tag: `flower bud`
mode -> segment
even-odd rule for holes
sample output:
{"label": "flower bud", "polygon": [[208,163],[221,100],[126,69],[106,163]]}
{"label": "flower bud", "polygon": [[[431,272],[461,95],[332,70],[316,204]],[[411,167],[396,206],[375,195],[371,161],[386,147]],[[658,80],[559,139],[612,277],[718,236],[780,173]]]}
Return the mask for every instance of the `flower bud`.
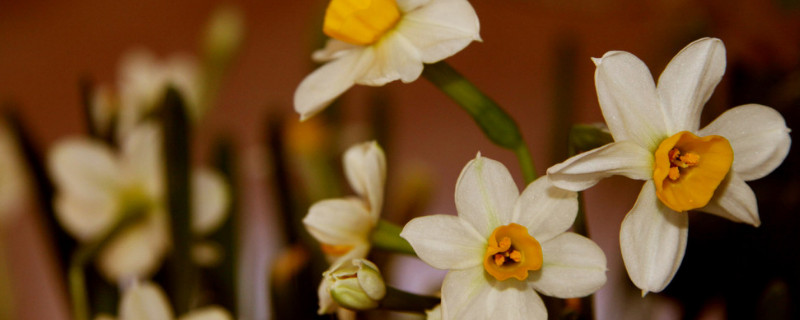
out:
{"label": "flower bud", "polygon": [[345,308],[355,310],[364,310],[373,309],[377,307],[380,300],[382,300],[386,293],[385,285],[381,275],[377,267],[369,261],[361,259],[355,259],[346,262],[330,271],[325,274],[325,281],[330,282],[330,295],[336,303]]}

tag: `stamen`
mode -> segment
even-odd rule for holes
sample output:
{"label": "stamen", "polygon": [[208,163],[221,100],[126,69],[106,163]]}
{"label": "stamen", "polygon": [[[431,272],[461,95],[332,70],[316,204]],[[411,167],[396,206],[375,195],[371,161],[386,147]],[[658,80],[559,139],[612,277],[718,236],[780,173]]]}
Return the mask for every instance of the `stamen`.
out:
{"label": "stamen", "polygon": [[503,237],[500,242],[499,241],[498,248],[502,251],[507,251],[510,249],[511,245],[511,239],[508,237]]}
{"label": "stamen", "polygon": [[700,158],[699,154],[693,153],[688,153],[680,156],[680,160],[686,164],[690,166],[693,166],[697,164]]}
{"label": "stamen", "polygon": [[505,256],[502,254],[499,253],[494,255],[494,261],[497,266],[502,266],[505,262]]}
{"label": "stamen", "polygon": [[678,167],[670,167],[668,176],[671,180],[675,181],[676,180],[680,177],[680,173]]}
{"label": "stamen", "polygon": [[510,258],[516,262],[520,262],[522,258],[522,255],[520,251],[516,250],[513,250],[509,255]]}

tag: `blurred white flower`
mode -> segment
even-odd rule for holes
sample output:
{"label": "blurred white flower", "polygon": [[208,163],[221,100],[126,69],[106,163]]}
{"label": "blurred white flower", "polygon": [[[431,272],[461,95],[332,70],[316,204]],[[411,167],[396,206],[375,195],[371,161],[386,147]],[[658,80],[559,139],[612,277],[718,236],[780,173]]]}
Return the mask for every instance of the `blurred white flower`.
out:
{"label": "blurred white flower", "polygon": [[703,129],[699,128],[702,108],[723,76],[726,62],[724,45],[719,39],[705,38],[691,43],[675,56],[662,73],[656,86],[649,71],[642,61],[627,52],[613,51],[594,61],[597,67],[595,79],[600,106],[615,142],[578,155],[547,169],[554,184],[562,188],[577,191],[589,188],[605,177],[619,175],[646,181],[635,204],[622,223],[620,234],[621,253],[630,277],[643,294],[661,291],[669,284],[681,263],[685,251],[688,233],[688,211],[697,210],[711,213],[735,221],[758,226],[760,222],[755,195],[745,182],[763,177],[775,169],[787,156],[791,142],[783,117],[776,111],[765,106],[752,104],[732,108]]}
{"label": "blurred white flower", "polygon": [[407,223],[401,234],[411,245],[422,260],[436,268],[449,270],[442,285],[441,319],[547,319],[547,311],[537,291],[546,295],[562,298],[582,297],[594,292],[606,283],[606,259],[604,253],[592,240],[566,230],[572,226],[578,210],[577,193],[554,187],[547,177],[536,179],[520,194],[509,172],[501,163],[479,155],[464,167],[456,185],[455,200],[458,216],[436,215],[416,218]]}
{"label": "blurred white flower", "polygon": [[336,98],[355,84],[379,86],[398,79],[406,83],[416,80],[423,70],[423,63],[435,63],[453,55],[463,49],[473,41],[480,40],[478,17],[467,0],[332,0],[327,8],[323,30],[331,38],[324,49],[315,52],[311,57],[318,62],[327,62],[304,79],[295,92],[294,99],[295,110],[299,113],[302,119],[306,119],[321,111]]}
{"label": "blurred white flower", "polygon": [[[140,221],[121,231],[99,252],[98,265],[102,275],[113,281],[150,275],[157,269],[171,245],[170,238],[169,221],[165,205],[165,189],[161,134],[159,128],[150,121],[135,127],[122,143],[118,154],[102,142],[85,138],[70,138],[55,144],[49,156],[49,168],[57,189],[54,204],[57,218],[62,226],[81,242],[90,242],[105,234],[124,216],[136,212],[146,212]],[[229,201],[229,196],[226,183],[220,175],[208,169],[194,169],[191,180],[192,230],[199,235],[206,234],[223,224]]]}
{"label": "blurred white flower", "polygon": [[[360,197],[352,197],[322,200],[312,205],[303,222],[309,233],[319,241],[323,251],[333,266],[356,258],[365,258],[371,247],[370,236],[380,217],[384,194],[384,187],[386,176],[386,160],[383,152],[376,142],[367,142],[352,146],[346,152],[343,158],[345,174],[351,186]],[[326,282],[322,281],[319,292],[324,292],[328,299],[320,299],[320,314],[332,312],[336,309],[335,303],[329,298],[328,290],[322,290]]]}
{"label": "blurred white flower", "polygon": [[[119,307],[118,316],[118,320],[228,320],[232,320],[233,318],[228,311],[218,306],[210,306],[197,309],[177,318],[174,317],[169,301],[161,288],[150,282],[135,282],[123,292]],[[113,317],[106,315],[100,315],[94,320],[113,320]]]}

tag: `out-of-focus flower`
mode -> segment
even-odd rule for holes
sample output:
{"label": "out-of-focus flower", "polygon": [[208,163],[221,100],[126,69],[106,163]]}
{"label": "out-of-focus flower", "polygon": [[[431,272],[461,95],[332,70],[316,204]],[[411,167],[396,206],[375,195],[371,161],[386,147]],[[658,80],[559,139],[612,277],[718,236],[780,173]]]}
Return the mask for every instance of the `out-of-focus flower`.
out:
{"label": "out-of-focus flower", "polygon": [[353,259],[348,261],[343,261],[338,266],[334,266],[323,274],[323,281],[327,282],[328,292],[320,292],[320,299],[326,299],[331,298],[339,305],[345,308],[353,310],[367,310],[376,308],[381,300],[386,295],[386,287],[379,270],[372,262],[362,259]]}
{"label": "out-of-focus flower", "polygon": [[593,241],[577,234],[565,231],[570,228],[577,214],[578,204],[576,193],[554,187],[547,177],[538,178],[520,194],[509,172],[501,163],[479,155],[465,166],[456,185],[455,202],[459,216],[437,215],[415,218],[406,225],[401,234],[412,246],[422,260],[436,268],[449,270],[443,282],[441,311],[443,319],[547,319],[547,311],[537,292],[554,297],[565,298],[586,296],[596,291],[605,283],[606,259],[604,253]]}
{"label": "out-of-focus flower", "polygon": [[[322,200],[312,205],[303,222],[310,234],[320,242],[323,251],[334,266],[355,258],[365,258],[371,246],[370,236],[379,219],[384,197],[384,187],[386,176],[386,160],[383,152],[376,142],[367,142],[352,146],[346,152],[343,158],[345,174],[351,186],[360,197],[352,197]],[[320,314],[332,312],[337,309],[335,303],[329,298],[320,300]],[[327,281],[322,281],[320,291],[328,294],[329,290],[322,290]]]}
{"label": "out-of-focus flower", "polygon": [[[176,319],[181,320],[232,320],[233,318],[227,310],[217,306],[210,306],[197,309],[177,318],[175,317],[165,294],[161,288],[150,282],[135,282],[129,288],[124,291],[120,302],[118,320],[171,320]],[[94,320],[113,320],[113,317],[106,315],[101,315]]]}
{"label": "out-of-focus flower", "polygon": [[753,104],[736,107],[726,112],[703,129],[699,129],[701,111],[724,73],[726,61],[724,44],[718,39],[706,38],[693,42],[676,55],[660,76],[657,87],[644,63],[630,53],[613,51],[594,61],[597,67],[595,79],[600,106],[615,142],[571,158],[547,170],[555,186],[571,190],[584,190],[606,177],[617,174],[646,181],[635,204],[622,223],[620,235],[621,252],[630,277],[643,293],[660,291],[668,285],[681,263],[685,251],[688,229],[688,210],[699,210],[756,226],[760,224],[755,195],[745,182],[763,177],[780,165],[788,153],[791,141],[783,117],[771,108]]}
{"label": "out-of-focus flower", "polygon": [[194,57],[183,54],[176,54],[163,61],[159,60],[153,53],[142,48],[137,48],[125,54],[121,60],[118,72],[119,109],[117,123],[118,137],[121,141],[133,128],[156,110],[163,98],[168,87],[172,86],[180,93],[186,105],[186,113],[192,120],[198,120],[205,112],[206,107],[202,101],[202,80],[200,76],[199,66]]}
{"label": "out-of-focus flower", "polygon": [[327,8],[323,28],[324,33],[331,37],[324,49],[314,52],[312,58],[317,62],[327,62],[304,79],[296,90],[294,98],[295,109],[304,120],[322,110],[341,94],[355,84],[379,86],[398,79],[406,83],[416,80],[423,70],[423,63],[436,63],[460,51],[473,41],[480,40],[478,17],[467,0],[332,0]]}
{"label": "out-of-focus flower", "polygon": [[9,129],[4,121],[0,121],[0,229],[13,219],[22,208],[23,203],[29,188],[25,165],[21,157],[19,147],[15,137]]}
{"label": "out-of-focus flower", "polygon": [[[56,144],[51,152],[48,165],[57,188],[57,194],[54,202],[57,218],[62,226],[81,242],[92,242],[102,236],[127,215],[144,213],[140,220],[116,234],[100,252],[98,258],[99,269],[104,276],[113,281],[129,278],[139,278],[153,273],[170,247],[169,221],[165,205],[165,188],[161,136],[159,128],[150,121],[133,129],[122,143],[118,154],[102,142],[85,138],[70,138]],[[195,169],[192,175],[192,230],[197,234],[202,235],[211,232],[223,223],[229,202],[228,188],[223,178],[218,174],[207,169]]]}

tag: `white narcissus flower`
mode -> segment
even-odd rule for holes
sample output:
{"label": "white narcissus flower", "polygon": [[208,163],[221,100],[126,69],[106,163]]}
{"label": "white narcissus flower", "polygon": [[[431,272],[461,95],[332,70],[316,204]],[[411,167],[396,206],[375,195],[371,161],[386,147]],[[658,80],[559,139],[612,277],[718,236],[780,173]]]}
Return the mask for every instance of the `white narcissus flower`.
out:
{"label": "white narcissus flower", "polygon": [[763,177],[775,169],[787,155],[791,141],[784,119],[777,111],[761,105],[749,104],[730,109],[704,128],[699,128],[702,108],[723,76],[726,62],[724,45],[719,39],[705,38],[691,43],[675,56],[660,76],[657,86],[643,62],[628,52],[613,51],[594,61],[597,67],[595,78],[599,103],[615,142],[571,158],[548,169],[548,173],[555,186],[576,191],[589,188],[605,177],[619,175],[646,181],[634,206],[622,222],[620,234],[621,253],[630,278],[644,293],[661,291],[669,284],[681,263],[685,250],[688,232],[688,211],[695,210],[711,213],[731,220],[756,226],[760,224],[755,195],[745,182]]}
{"label": "white narcissus flower", "polygon": [[547,177],[538,178],[520,194],[508,170],[499,162],[479,156],[465,166],[456,185],[455,200],[458,216],[436,215],[416,218],[407,223],[401,234],[411,245],[422,260],[437,269],[449,269],[442,286],[442,319],[547,319],[547,311],[538,293],[561,298],[581,297],[596,292],[606,281],[606,259],[604,253],[592,240],[566,230],[570,228],[577,214],[578,204],[576,192],[555,188]]}
{"label": "white narcissus flower", "polygon": [[117,126],[117,133],[120,140],[159,106],[166,92],[167,87],[171,85],[180,93],[186,105],[186,113],[191,120],[198,120],[205,112],[205,106],[201,100],[202,90],[202,81],[199,64],[194,57],[183,54],[176,54],[163,61],[159,60],[153,53],[141,48],[137,48],[125,54],[121,59],[118,72],[119,108]]}
{"label": "white narcissus flower", "polygon": [[[122,143],[118,155],[107,145],[99,141],[85,138],[70,138],[56,144],[49,155],[48,166],[57,190],[54,202],[57,218],[64,229],[83,243],[97,240],[107,232],[125,215],[138,210],[145,212],[142,220],[119,232],[100,250],[97,263],[101,272],[105,277],[114,282],[124,279],[143,277],[154,273],[170,246],[169,222],[165,201],[165,187],[162,150],[162,140],[159,128],[153,123],[148,122],[135,127]],[[192,230],[199,235],[207,234],[223,223],[229,201],[228,189],[225,181],[219,174],[207,169],[195,169],[192,174]]]}
{"label": "white narcissus flower", "polygon": [[327,8],[323,30],[331,38],[324,49],[315,52],[312,57],[316,62],[327,62],[304,79],[295,92],[294,99],[295,110],[300,114],[301,120],[309,118],[323,109],[336,98],[355,84],[379,86],[398,79],[406,83],[416,80],[423,70],[423,63],[435,63],[453,55],[463,49],[473,41],[480,41],[479,31],[480,27],[476,13],[467,0],[332,0]]}
{"label": "white narcissus flower", "polygon": [[[118,320],[172,320],[176,319],[170,306],[169,301],[161,288],[150,282],[136,282],[124,291],[120,302]],[[177,318],[177,320],[232,320],[233,318],[227,310],[217,306],[209,306],[190,311],[190,312]],[[115,318],[105,315],[100,315],[96,320],[112,320]]]}
{"label": "white narcissus flower", "polygon": [[[380,214],[383,203],[384,187],[386,176],[386,161],[384,153],[375,141],[354,145],[347,150],[343,158],[344,169],[348,182],[359,197],[352,197],[322,200],[312,205],[307,215],[303,220],[304,225],[311,235],[320,242],[323,251],[332,263],[332,267],[355,258],[365,258],[371,246],[370,235],[380,219]],[[324,288],[326,282],[322,281],[319,290],[320,305],[319,314],[334,312],[338,308],[330,297],[329,289]]]}

